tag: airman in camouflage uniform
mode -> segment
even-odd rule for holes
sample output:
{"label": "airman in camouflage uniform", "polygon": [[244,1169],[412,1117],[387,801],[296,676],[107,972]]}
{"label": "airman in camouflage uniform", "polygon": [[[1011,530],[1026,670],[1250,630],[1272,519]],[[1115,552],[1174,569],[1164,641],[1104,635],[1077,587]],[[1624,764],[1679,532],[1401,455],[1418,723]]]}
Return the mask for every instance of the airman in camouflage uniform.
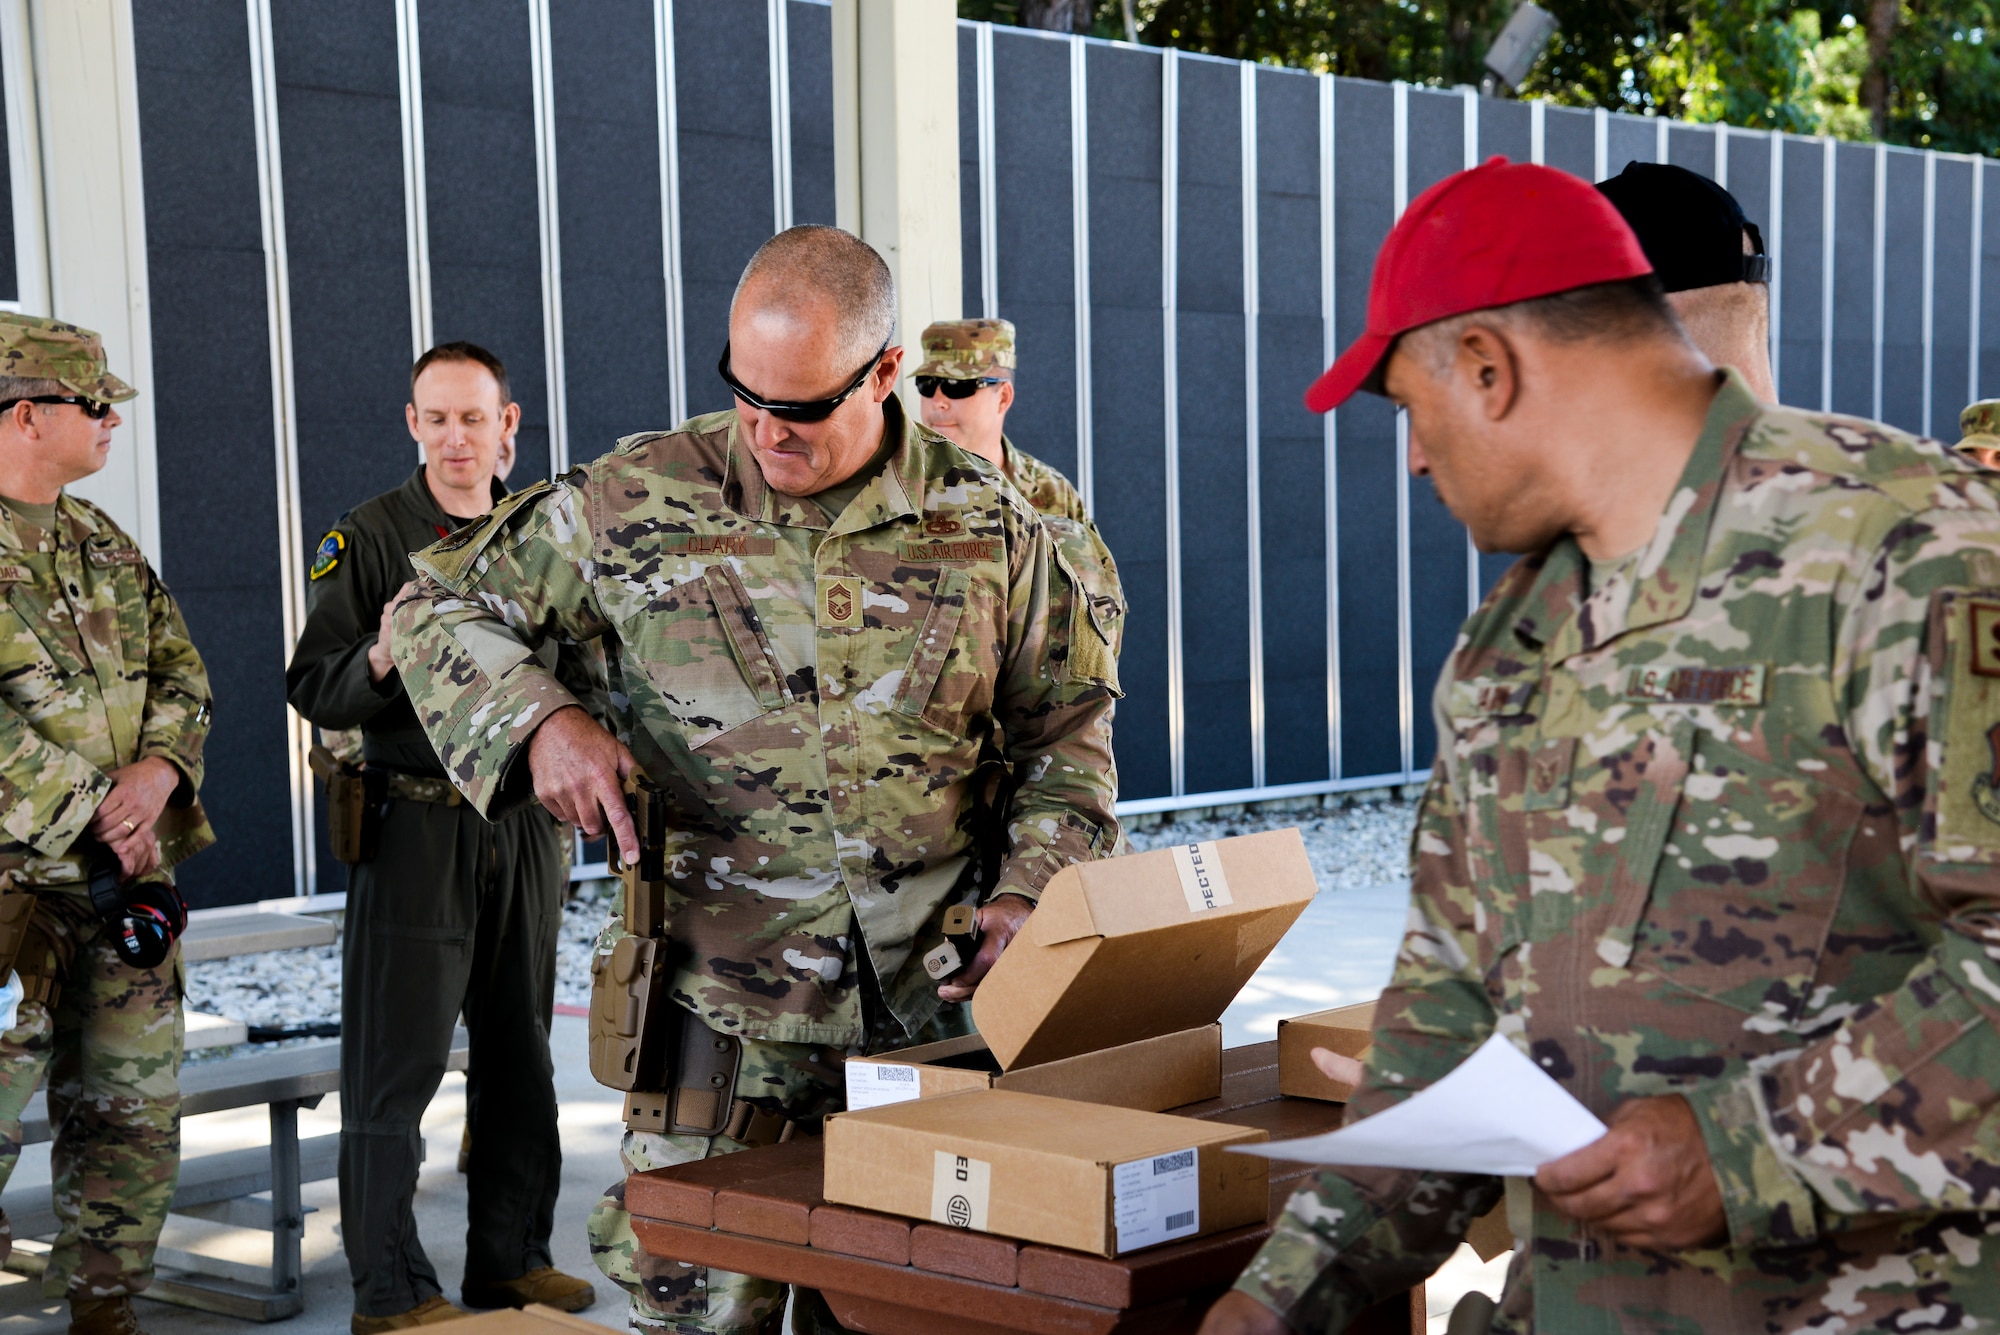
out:
{"label": "airman in camouflage uniform", "polygon": [[1954,448],[1990,469],[2000,468],[2000,400],[1991,399],[1973,402],[1960,413],[1959,424],[1961,438]]}
{"label": "airman in camouflage uniform", "polygon": [[119,419],[110,407],[138,392],[108,372],[97,335],[56,321],[0,314],[0,673],[0,942],[26,993],[0,1041],[0,1185],[19,1159],[22,1113],[45,1070],[54,1145],[54,1200],[61,1225],[44,1279],[44,1294],[69,1297],[74,1330],[97,1335],[137,1331],[128,1296],[144,1290],[178,1175],[182,990],[178,951],[154,969],[133,968],[115,953],[85,889],[92,858],[115,857],[126,877],[155,876],[213,840],[196,799],[210,717],[208,678],[172,597],[136,545],[101,509],[59,488],[101,468]]}
{"label": "airman in camouflage uniform", "polygon": [[[1495,1332],[1973,1330],[2000,1323],[2000,965],[2000,500],[1977,467],[1937,445],[1870,422],[1766,406],[1730,371],[1701,417],[1680,404],[1697,436],[1642,545],[1625,557],[1583,549],[1614,529],[1564,530],[1506,574],[1463,629],[1433,698],[1441,749],[1413,834],[1413,911],[1350,1121],[1431,1085],[1498,1031],[1611,1126],[1607,1136],[1525,1179],[1389,1170],[1330,1170],[1297,1196],[1237,1287],[1293,1330],[1339,1330],[1371,1301],[1423,1281],[1503,1193],[1517,1244]],[[1519,437],[1441,422],[1442,397],[1486,374],[1467,344],[1490,348],[1506,308],[1529,290],[1398,347],[1387,388],[1412,407],[1412,448],[1483,544],[1503,527],[1463,453],[1478,440],[1525,450],[1531,424],[1580,409],[1583,440],[1620,396],[1652,395],[1670,371],[1701,392],[1705,367],[1671,324],[1628,345],[1582,351]],[[1392,236],[1379,267],[1420,295],[1447,261]],[[1449,234],[1455,202],[1421,199],[1406,216]],[[1501,237],[1487,262],[1532,273],[1542,260]],[[1211,1313],[1209,1331],[1261,1330],[1231,1298]],[[1547,369],[1561,337],[1548,333],[1530,360]],[[1564,214],[1568,242],[1589,227]]]}
{"label": "airman in camouflage uniform", "polygon": [[[428,578],[396,614],[394,651],[407,689],[447,771],[477,809],[497,817],[537,794],[590,829],[600,807],[631,857],[615,773],[594,759],[573,791],[556,787],[547,768],[591,746],[564,691],[532,655],[549,638],[601,642],[610,662],[619,772],[634,764],[669,794],[669,992],[675,1005],[742,1050],[733,1125],[716,1137],[627,1132],[628,1169],[685,1161],[806,1130],[840,1104],[839,1058],[965,1026],[958,1007],[1059,867],[1100,855],[1117,841],[1109,722],[1117,689],[1108,633],[1034,512],[996,469],[908,419],[891,393],[903,352],[888,345],[895,303],[887,268],[857,240],[830,228],[793,228],[759,250],[738,289],[725,364],[739,408],[628,439],[595,463],[509,499],[487,521],[416,558]],[[768,1330],[783,1308],[781,1286],[640,1256],[615,1189],[592,1219],[592,1245],[608,1275],[635,1294],[634,1323],[674,1331]],[[1009,813],[1010,849],[991,882],[980,877],[973,783],[983,745],[995,737],[1023,780]],[[941,996],[919,960],[941,941],[946,906],[978,902],[987,943]]]}

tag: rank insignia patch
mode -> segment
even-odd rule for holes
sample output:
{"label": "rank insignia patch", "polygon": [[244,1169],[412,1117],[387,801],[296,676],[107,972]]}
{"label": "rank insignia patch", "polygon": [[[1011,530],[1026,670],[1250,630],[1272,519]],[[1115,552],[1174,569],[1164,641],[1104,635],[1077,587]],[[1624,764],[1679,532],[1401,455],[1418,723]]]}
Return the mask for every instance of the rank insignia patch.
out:
{"label": "rank insignia patch", "polygon": [[821,616],[824,624],[839,628],[847,628],[860,625],[862,600],[859,580],[848,577],[821,578]]}
{"label": "rank insignia patch", "polygon": [[316,581],[331,573],[337,567],[344,554],[347,539],[337,530],[327,532],[316,550],[309,574],[310,580]]}
{"label": "rank insignia patch", "polygon": [[1972,601],[1968,602],[1971,636],[1971,657],[1969,665],[1973,674],[1988,678],[2000,677],[2000,603]]}

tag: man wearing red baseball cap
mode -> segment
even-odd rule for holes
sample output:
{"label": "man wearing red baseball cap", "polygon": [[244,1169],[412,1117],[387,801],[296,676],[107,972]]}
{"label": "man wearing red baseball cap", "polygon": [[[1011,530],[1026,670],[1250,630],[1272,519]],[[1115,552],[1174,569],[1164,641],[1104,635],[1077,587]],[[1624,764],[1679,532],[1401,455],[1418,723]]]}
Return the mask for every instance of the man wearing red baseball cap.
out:
{"label": "man wearing red baseball cap", "polygon": [[1425,1280],[1502,1197],[1518,1245],[1498,1311],[1464,1312],[1452,1328],[1522,1332],[1963,1330],[2000,1322],[2000,1118],[2000,504],[1975,465],[1890,427],[1759,404],[1736,374],[1714,370],[1673,318],[1630,230],[1596,190],[1559,172],[1497,160],[1444,181],[1411,204],[1378,255],[1366,332],[1310,390],[1308,404],[1325,411],[1366,387],[1409,411],[1409,457],[1485,550],[1523,554],[1465,626],[1433,699],[1441,750],[1417,821],[1411,920],[1349,1120],[1374,1114],[1433,1084],[1497,1032],[1609,1125],[1604,1136],[1517,1179],[1435,1170],[1417,1150],[1406,1168],[1329,1170],[1293,1198],[1271,1238],[1204,1324],[1204,1333],[1343,1330],[1360,1312]]}

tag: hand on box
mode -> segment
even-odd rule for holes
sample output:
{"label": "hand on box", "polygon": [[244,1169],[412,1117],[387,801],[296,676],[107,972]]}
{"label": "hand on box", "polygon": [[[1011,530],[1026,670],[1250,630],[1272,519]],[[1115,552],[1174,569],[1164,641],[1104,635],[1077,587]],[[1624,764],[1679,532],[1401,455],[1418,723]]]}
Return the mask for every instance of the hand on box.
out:
{"label": "hand on box", "polygon": [[1717,1244],[1727,1236],[1727,1220],[1701,1130],[1687,1101],[1678,1095],[1632,1099],[1611,1112],[1608,1132],[1592,1144],[1543,1166],[1533,1180],[1561,1212],[1626,1245],[1674,1250]]}
{"label": "hand on box", "polygon": [[1034,907],[1030,901],[1020,895],[1002,894],[978,910],[980,945],[972,960],[948,982],[939,985],[939,995],[942,1000],[956,1002],[970,1000],[980,982],[1027,920]]}
{"label": "hand on box", "polygon": [[612,835],[627,866],[639,859],[638,837],[624,798],[623,782],[637,767],[632,753],[579,706],[563,707],[547,718],[529,740],[528,759],[536,796],[555,819],[579,827],[588,838]]}
{"label": "hand on box", "polygon": [[1350,1086],[1358,1086],[1363,1078],[1364,1064],[1358,1059],[1342,1055],[1323,1047],[1315,1047],[1310,1050],[1311,1059],[1320,1071],[1331,1080]]}
{"label": "hand on box", "polygon": [[1291,1328],[1278,1314],[1244,1292],[1230,1289],[1211,1307],[1199,1330],[1199,1335],[1288,1335]]}

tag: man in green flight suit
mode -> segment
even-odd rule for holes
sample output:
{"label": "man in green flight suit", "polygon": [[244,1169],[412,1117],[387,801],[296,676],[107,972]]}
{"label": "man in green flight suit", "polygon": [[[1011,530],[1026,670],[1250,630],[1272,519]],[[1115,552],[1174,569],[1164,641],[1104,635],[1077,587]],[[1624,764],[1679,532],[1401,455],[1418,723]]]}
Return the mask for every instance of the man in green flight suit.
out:
{"label": "man in green flight suit", "polygon": [[[600,943],[598,985],[635,978],[611,960],[656,959],[665,1056],[679,1054],[670,1089],[633,1089],[623,1154],[630,1172],[811,1133],[842,1104],[841,1060],[948,1027],[1059,867],[1100,856],[1118,841],[1109,725],[1117,686],[1108,636],[1036,514],[994,466],[910,420],[893,393],[904,353],[894,342],[896,295],[886,264],[861,240],[831,227],[805,226],[778,234],[753,256],[737,288],[720,368],[737,408],[627,439],[594,464],[512,498],[481,525],[419,554],[420,592],[397,607],[394,652],[419,714],[448,770],[477,809],[501,816],[534,798],[591,833],[609,828],[626,862],[640,854],[620,786],[637,771],[663,800],[661,931],[629,919]],[[767,1331],[783,1318],[783,1286],[643,1255],[625,1218],[621,1183],[592,1215],[591,1239],[601,1267],[632,1294],[635,1324],[675,1332]],[[551,636],[602,642],[612,663],[615,735],[596,726],[534,657]],[[1008,847],[991,880],[981,875],[977,764],[990,738],[1022,779],[1007,814]],[[942,944],[946,908],[976,905],[984,939],[962,970],[934,983],[922,959]]]}
{"label": "man in green flight suit", "polygon": [[154,1253],[178,1179],[182,992],[178,948],[156,967],[139,968],[120,957],[86,887],[94,863],[112,857],[124,881],[152,878],[213,840],[196,799],[211,711],[207,676],[172,597],[135,544],[102,510],[63,489],[104,467],[119,417],[113,407],[138,393],[108,371],[98,335],[57,321],[0,314],[0,794],[0,978],[9,982],[0,1025],[0,1186],[19,1159],[23,1110],[46,1070],[53,1146],[54,1198],[61,1226],[43,1281],[44,1294],[69,1298],[75,1335],[137,1335],[130,1297],[151,1283]]}
{"label": "man in green flight suit", "polygon": [[1822,1332],[1992,1329],[2000,1320],[2000,965],[2000,498],[1975,462],[1883,424],[1762,404],[1738,373],[1716,371],[1673,317],[1636,239],[1604,198],[1563,172],[1499,159],[1448,178],[1411,203],[1377,257],[1367,330],[1307,396],[1319,412],[1371,387],[1409,410],[1409,457],[1484,550],[1523,553],[1463,628],[1433,696],[1440,748],[1412,839],[1412,914],[1349,1119],[1372,1115],[1431,1086],[1497,1034],[1609,1125],[1605,1135],[1518,1178],[1412,1169],[1332,1169],[1293,1197],[1272,1236],[1204,1326],[1206,1334],[1342,1330],[1362,1308],[1425,1280],[1502,1196],[1517,1245],[1500,1305],[1453,1329],[1617,1335],[1635,1331]]}
{"label": "man in green flight suit", "polygon": [[[574,1312],[595,1300],[590,1282],[554,1269],[549,1248],[561,1159],[549,1034],[568,829],[537,807],[491,822],[462,801],[430,746],[390,655],[387,625],[393,600],[413,576],[408,556],[485,513],[506,493],[495,477],[497,456],[520,417],[501,361],[477,345],[447,342],[425,353],[413,366],[407,424],[425,459],[403,485],[357,506],[322,540],[310,571],[308,618],[287,673],[288,699],[301,716],[325,729],[361,729],[364,766],[329,783],[361,785],[362,829],[336,840],[336,854],[351,858],[343,959],[340,1189],[343,1239],[354,1283],[354,1335],[447,1320],[462,1314],[446,1298],[418,1237],[412,1211],[422,1147],[420,1119],[444,1075],[454,1027],[462,1011],[470,1034],[467,1092],[469,1222],[462,1300],[471,1307],[519,1307],[534,1301]],[[585,699],[593,698],[584,657],[551,644],[546,654]]]}

